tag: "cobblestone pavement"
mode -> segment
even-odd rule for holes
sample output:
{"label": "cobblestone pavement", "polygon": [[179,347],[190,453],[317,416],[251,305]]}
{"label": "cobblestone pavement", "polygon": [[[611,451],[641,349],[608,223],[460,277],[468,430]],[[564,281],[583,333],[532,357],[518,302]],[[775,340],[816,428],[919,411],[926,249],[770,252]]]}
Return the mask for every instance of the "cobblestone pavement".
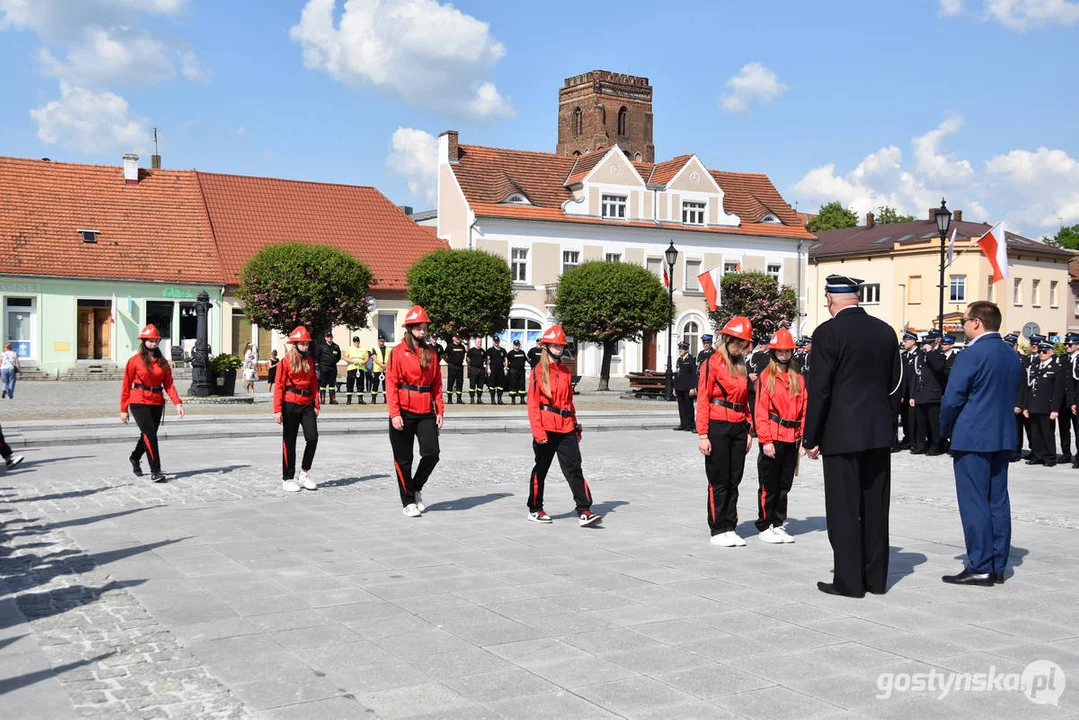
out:
{"label": "cobblestone pavement", "polygon": [[[598,529],[578,529],[567,488],[555,468],[548,481],[546,507],[556,520],[549,528],[524,521],[530,447],[526,436],[443,435],[443,458],[424,496],[430,511],[415,521],[401,516],[386,441],[330,435],[321,439],[314,470],[319,492],[282,493],[275,441],[165,442],[161,451],[172,481],[158,486],[125,473],[127,447],[109,445],[29,450],[24,465],[0,479],[0,575],[9,587],[0,607],[0,702],[7,716],[350,718],[541,718],[1078,717],[1078,691],[1066,688],[1057,705],[1035,704],[1020,692],[914,692],[900,680],[912,673],[1021,673],[1033,660],[1053,660],[1074,683],[1079,676],[1079,610],[1075,566],[1079,517],[1079,471],[1012,465],[1013,567],[1002,587],[967,589],[941,584],[939,576],[961,568],[962,541],[948,459],[894,455],[891,586],[887,595],[856,600],[821,595],[813,583],[827,578],[831,559],[824,528],[820,464],[804,460],[790,501],[794,545],[717,549],[707,545],[703,470],[691,435],[656,430],[585,435],[585,471],[605,523]],[[740,505],[742,535],[753,535],[755,470],[749,461]]]}

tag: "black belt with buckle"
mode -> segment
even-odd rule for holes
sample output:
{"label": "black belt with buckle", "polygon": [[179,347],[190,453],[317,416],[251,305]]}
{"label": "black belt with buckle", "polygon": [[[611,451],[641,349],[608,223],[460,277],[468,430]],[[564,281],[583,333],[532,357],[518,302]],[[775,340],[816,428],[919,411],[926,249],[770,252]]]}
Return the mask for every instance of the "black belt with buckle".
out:
{"label": "black belt with buckle", "polygon": [[134,383],[133,386],[134,388],[150,392],[159,393],[163,393],[163,386],[150,386],[139,383]]}
{"label": "black belt with buckle", "polygon": [[432,390],[432,386],[412,385],[407,384],[403,384],[398,386],[399,389],[403,389],[418,392],[429,392]]}
{"label": "black belt with buckle", "polygon": [[540,409],[546,411],[558,414],[563,417],[573,417],[574,414],[573,411],[566,410],[549,405],[540,404]]}
{"label": "black belt with buckle", "polygon": [[285,389],[286,392],[291,392],[298,395],[303,396],[309,396],[312,394],[310,391],[301,389],[295,386],[286,386]]}
{"label": "black belt with buckle", "polygon": [[746,408],[745,404],[731,402],[721,398],[713,398],[709,401],[713,404],[721,406],[733,410],[741,412],[745,412]]}
{"label": "black belt with buckle", "polygon": [[777,423],[783,427],[796,429],[800,427],[800,421],[794,420],[790,420],[782,418],[776,414],[773,413],[769,413],[769,419]]}

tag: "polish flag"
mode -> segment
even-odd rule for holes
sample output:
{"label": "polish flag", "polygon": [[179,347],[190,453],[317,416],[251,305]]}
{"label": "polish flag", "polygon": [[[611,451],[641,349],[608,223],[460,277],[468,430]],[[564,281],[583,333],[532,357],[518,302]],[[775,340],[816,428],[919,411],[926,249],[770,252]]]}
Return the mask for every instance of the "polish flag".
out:
{"label": "polish flag", "polygon": [[670,289],[670,280],[668,270],[668,268],[665,264],[663,267],[663,281],[665,289]]}
{"label": "polish flag", "polygon": [[721,280],[723,273],[721,267],[717,267],[698,275],[698,281],[701,289],[704,293],[711,311],[715,311],[719,306],[721,301],[720,294]]}
{"label": "polish flag", "polygon": [[1009,272],[1007,252],[1005,222],[1001,221],[988,232],[978,239],[977,243],[989,261],[993,269],[992,283],[1008,277]]}

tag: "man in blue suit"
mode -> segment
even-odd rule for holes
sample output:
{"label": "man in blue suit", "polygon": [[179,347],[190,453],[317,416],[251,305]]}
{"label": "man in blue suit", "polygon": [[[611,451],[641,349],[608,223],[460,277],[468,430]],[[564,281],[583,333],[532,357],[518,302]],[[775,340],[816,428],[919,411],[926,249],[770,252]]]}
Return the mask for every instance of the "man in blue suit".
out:
{"label": "man in blue suit", "polygon": [[1009,461],[1016,448],[1014,409],[1016,393],[1023,376],[1022,364],[1014,351],[1000,338],[1001,312],[993,302],[979,301],[969,305],[962,321],[969,345],[956,358],[941,405],[940,422],[942,437],[950,438],[960,515],[967,549],[967,565],[961,573],[942,577],[944,583],[987,586],[1003,582],[1010,547],[1011,522],[1007,480]]}

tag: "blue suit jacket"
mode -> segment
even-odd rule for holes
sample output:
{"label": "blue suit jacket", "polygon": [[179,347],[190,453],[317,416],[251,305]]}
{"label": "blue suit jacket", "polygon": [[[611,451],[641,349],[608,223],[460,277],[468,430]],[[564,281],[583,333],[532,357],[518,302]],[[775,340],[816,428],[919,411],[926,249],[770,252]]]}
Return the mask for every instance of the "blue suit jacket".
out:
{"label": "blue suit jacket", "polygon": [[1014,410],[1017,391],[1023,375],[1022,363],[1014,349],[1003,341],[998,333],[984,335],[972,346],[959,353],[950,374],[940,410],[940,428],[942,437],[951,438],[951,448],[958,451],[979,452],[1015,451],[1017,439]]}

